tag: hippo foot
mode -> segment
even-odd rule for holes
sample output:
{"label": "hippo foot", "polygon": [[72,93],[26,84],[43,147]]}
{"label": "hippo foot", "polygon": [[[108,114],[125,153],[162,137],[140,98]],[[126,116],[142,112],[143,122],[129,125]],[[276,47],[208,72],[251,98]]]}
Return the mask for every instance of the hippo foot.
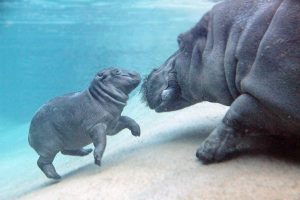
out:
{"label": "hippo foot", "polygon": [[239,136],[234,129],[223,124],[222,124],[214,130],[202,144],[201,144],[196,153],[197,158],[204,164],[208,164],[216,162],[219,162],[228,159],[236,153],[238,152],[238,150],[237,146],[240,140]]}
{"label": "hippo foot", "polygon": [[101,164],[101,161],[103,152],[100,152],[96,149],[98,148],[95,148],[94,155],[94,164],[98,165],[100,168]]}
{"label": "hippo foot", "polygon": [[131,128],[131,132],[133,136],[140,136],[141,133],[140,126],[137,124]]}
{"label": "hippo foot", "polygon": [[57,174],[57,173],[53,165],[54,164],[46,164],[44,165],[40,164],[38,165],[43,172],[48,178],[57,180],[62,178],[61,177],[61,176]]}
{"label": "hippo foot", "polygon": [[92,148],[87,148],[89,149],[80,148],[82,149],[70,150],[64,150],[60,152],[65,155],[78,156],[85,156],[91,153],[93,150]]}
{"label": "hippo foot", "polygon": [[101,160],[95,159],[94,158],[94,163],[100,167],[101,165]]}

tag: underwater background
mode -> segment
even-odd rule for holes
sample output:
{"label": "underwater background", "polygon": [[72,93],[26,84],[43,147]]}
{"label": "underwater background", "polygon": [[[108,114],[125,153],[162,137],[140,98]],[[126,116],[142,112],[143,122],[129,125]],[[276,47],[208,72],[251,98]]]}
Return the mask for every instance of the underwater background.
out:
{"label": "underwater background", "polygon": [[[176,38],[178,34],[191,28],[214,3],[208,0],[108,0],[104,1],[96,0],[0,0],[0,7],[0,164],[0,199],[13,199],[23,194],[51,183],[42,173],[36,165],[38,155],[29,147],[27,139],[30,120],[38,108],[50,99],[56,96],[85,89],[89,84],[95,73],[106,67],[115,66],[135,70],[145,76],[152,68],[157,67],[165,61],[177,48]],[[155,114],[140,101],[139,88],[132,95],[127,107],[124,112],[133,118],[144,123],[159,123],[160,114]],[[93,163],[93,158],[77,158],[58,155],[54,162],[57,169],[62,175],[88,163]],[[112,149],[116,139],[112,137],[108,144]]]}

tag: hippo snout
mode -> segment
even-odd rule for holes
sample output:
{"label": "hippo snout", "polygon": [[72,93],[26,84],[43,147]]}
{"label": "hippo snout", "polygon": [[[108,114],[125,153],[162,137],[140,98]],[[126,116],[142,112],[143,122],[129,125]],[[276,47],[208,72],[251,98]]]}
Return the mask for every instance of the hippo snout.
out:
{"label": "hippo snout", "polygon": [[128,73],[131,77],[141,80],[141,78],[140,74],[134,71]]}
{"label": "hippo snout", "polygon": [[141,77],[139,73],[135,72],[130,72],[128,73],[130,77],[136,81],[138,85],[141,81]]}

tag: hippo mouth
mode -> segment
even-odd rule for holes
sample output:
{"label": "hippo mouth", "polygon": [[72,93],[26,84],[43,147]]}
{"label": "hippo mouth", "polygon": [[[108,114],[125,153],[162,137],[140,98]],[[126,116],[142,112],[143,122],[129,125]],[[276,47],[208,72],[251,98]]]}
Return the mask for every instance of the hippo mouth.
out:
{"label": "hippo mouth", "polygon": [[162,91],[162,92],[160,96],[161,98],[160,103],[153,109],[157,112],[165,112],[170,111],[177,110],[181,108],[183,103],[184,103],[184,100],[181,96],[180,88],[179,87],[177,88],[169,87]]}
{"label": "hippo mouth", "polygon": [[143,97],[142,98],[147,104],[150,108],[155,110],[157,112],[165,112],[172,111],[180,109],[189,105],[188,101],[183,98],[182,95],[180,86],[177,81],[174,77],[172,78],[169,77],[168,84],[163,85],[157,90],[162,92],[155,94],[152,87],[148,85],[148,78],[147,78],[143,81],[142,90]]}

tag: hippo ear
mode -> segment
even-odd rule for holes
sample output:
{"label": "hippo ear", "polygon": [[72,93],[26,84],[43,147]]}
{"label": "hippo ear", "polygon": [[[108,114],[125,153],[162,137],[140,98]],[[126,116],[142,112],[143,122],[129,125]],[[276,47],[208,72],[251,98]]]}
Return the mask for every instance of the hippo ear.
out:
{"label": "hippo ear", "polygon": [[210,14],[209,12],[205,14],[197,24],[191,31],[193,35],[197,35],[198,37],[201,36],[199,37],[204,37],[206,38],[207,36],[209,20],[210,20]]}
{"label": "hippo ear", "polygon": [[102,73],[98,73],[96,76],[96,77],[98,80],[102,80],[106,78],[106,74],[105,76],[104,72],[100,72]]}

